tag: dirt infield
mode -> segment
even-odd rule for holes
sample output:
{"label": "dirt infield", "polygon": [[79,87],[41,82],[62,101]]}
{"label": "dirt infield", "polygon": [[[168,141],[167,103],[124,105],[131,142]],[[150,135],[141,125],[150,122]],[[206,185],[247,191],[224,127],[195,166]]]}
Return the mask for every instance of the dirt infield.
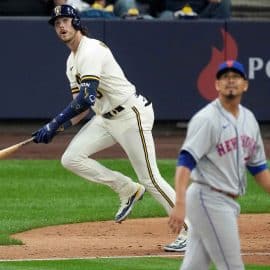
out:
{"label": "dirt infield", "polygon": [[[168,231],[167,218],[150,218],[148,219],[139,219],[127,220],[121,224],[117,224],[112,221],[86,223],[55,226],[37,229],[21,233],[15,234],[14,237],[23,241],[24,245],[20,246],[0,246],[0,259],[37,259],[60,258],[89,258],[117,256],[151,256],[159,255],[163,256],[176,255],[183,256],[183,254],[169,252],[164,252],[162,248],[165,243],[174,239],[175,236]],[[270,264],[270,246],[269,242],[270,236],[270,215],[241,215],[239,222],[243,256],[245,263],[262,264]]]}
{"label": "dirt infield", "polygon": [[[12,237],[22,240],[25,245],[19,246],[0,246],[0,259],[4,260],[9,259],[32,259],[65,258],[100,257],[113,256],[170,255],[173,253],[167,253],[163,251],[162,247],[176,237],[168,231],[167,222],[167,218],[154,218],[149,219],[143,219],[127,220],[121,224],[117,224],[112,221],[62,225],[37,229],[17,234]],[[239,221],[242,251],[245,263],[270,264],[270,215],[266,214],[260,215],[241,215]],[[33,159],[37,158],[46,159],[59,159],[69,141],[74,135],[75,129],[56,137],[52,143],[48,145],[41,145],[29,144],[21,149],[10,158],[18,159]],[[176,158],[179,148],[183,141],[183,136],[185,133],[185,129],[179,129],[167,130],[166,127],[162,130],[154,130],[154,134],[158,158]],[[18,123],[17,125],[0,125],[1,136],[0,149],[22,141],[28,138],[33,130],[37,128],[34,124],[26,127],[22,124]],[[114,146],[95,155],[96,158],[111,158],[118,157],[125,158],[125,155],[119,146]],[[267,156],[270,157],[270,137],[267,127],[263,133]]]}

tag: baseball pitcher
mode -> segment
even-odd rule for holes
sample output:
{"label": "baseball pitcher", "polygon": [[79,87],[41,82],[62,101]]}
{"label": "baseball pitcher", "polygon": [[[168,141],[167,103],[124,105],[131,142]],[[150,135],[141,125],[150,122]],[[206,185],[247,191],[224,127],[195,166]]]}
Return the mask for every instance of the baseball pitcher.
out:
{"label": "baseball pitcher", "polygon": [[[181,150],[175,176],[176,194],[176,203],[169,220],[169,225],[175,233],[181,229],[186,213],[190,223],[187,242],[187,248],[181,270],[208,270],[212,261],[218,270],[245,270],[241,257],[237,218],[240,212],[240,207],[236,199],[244,194],[247,186],[246,169],[253,175],[255,179],[266,191],[270,193],[270,176],[265,155],[264,148],[258,124],[252,112],[240,104],[241,98],[248,88],[248,82],[246,73],[242,64],[234,60],[228,60],[220,65],[216,74],[216,89],[218,93],[218,98],[199,111],[190,121],[186,138]],[[187,187],[191,178],[192,183]]]}

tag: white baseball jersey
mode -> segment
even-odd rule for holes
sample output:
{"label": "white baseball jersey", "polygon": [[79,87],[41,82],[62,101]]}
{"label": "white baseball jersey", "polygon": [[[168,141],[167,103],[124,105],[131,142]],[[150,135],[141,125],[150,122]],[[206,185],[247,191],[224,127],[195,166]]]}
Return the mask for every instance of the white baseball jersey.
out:
{"label": "white baseball jersey", "polygon": [[[163,206],[167,213],[170,213],[175,201],[175,192],[171,185],[161,176],[156,161],[155,146],[152,134],[152,129],[154,121],[154,112],[152,104],[149,100],[142,96],[137,94],[134,85],[127,80],[122,70],[114,58],[109,48],[101,42],[97,40],[83,37],[75,54],[71,53],[67,61],[67,68],[66,72],[71,86],[72,93],[79,93],[80,83],[90,79],[94,79],[99,81],[95,103],[92,107],[96,113],[80,130],[72,140],[61,159],[63,166],[87,180],[107,185],[119,195],[122,206],[122,201],[134,194],[138,188],[137,184],[129,177],[119,172],[107,168],[92,158],[94,154],[118,143],[122,147],[130,161],[136,173],[139,182],[143,184],[148,192]],[[117,110],[120,106],[121,110]]]}
{"label": "white baseball jersey", "polygon": [[75,55],[72,51],[67,60],[67,67],[66,71],[73,94],[79,91],[81,81],[86,78],[91,78],[99,80],[99,84],[95,104],[91,107],[96,114],[101,115],[110,111],[119,105],[124,103],[130,97],[135,93],[135,87],[126,78],[121,68],[116,61],[109,48],[102,42],[98,40],[89,38],[84,36],[81,41]]}
{"label": "white baseball jersey", "polygon": [[235,118],[221,106],[220,101],[216,99],[194,115],[189,124],[187,138],[181,149],[188,151],[193,157],[196,160],[197,164],[191,175],[192,180],[204,183],[229,193],[241,195],[245,193],[246,185],[246,166],[258,166],[266,163],[264,148],[258,124],[252,112],[240,105],[239,106],[239,116]]}

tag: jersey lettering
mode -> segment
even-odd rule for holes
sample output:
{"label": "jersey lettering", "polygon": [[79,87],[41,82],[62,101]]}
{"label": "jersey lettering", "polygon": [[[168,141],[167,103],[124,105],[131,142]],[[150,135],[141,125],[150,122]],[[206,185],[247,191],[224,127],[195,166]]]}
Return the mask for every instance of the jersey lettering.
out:
{"label": "jersey lettering", "polygon": [[[219,156],[223,156],[228,153],[234,150],[238,149],[237,138],[238,137],[234,137],[221,143],[217,145],[216,146],[216,151],[217,151]],[[250,157],[254,151],[256,147],[256,143],[254,139],[246,135],[241,135],[243,136],[240,136],[241,143],[241,147],[245,150],[245,153],[248,153],[249,158]],[[245,160],[247,159],[246,157]]]}
{"label": "jersey lettering", "polygon": [[[90,99],[91,103],[95,103],[94,102],[96,98],[98,99],[100,99],[104,96],[103,95],[100,91],[96,90],[96,96],[92,95],[91,95],[88,97],[86,97],[90,94],[87,92],[87,88],[84,89],[84,94],[85,98],[89,98],[89,101]],[[83,82],[82,83],[82,78],[81,78],[79,73],[75,75],[76,80],[77,84],[81,87],[87,87],[89,86],[88,83],[84,81],[85,80],[85,76],[83,76]],[[76,91],[72,92],[73,93],[79,92],[79,88],[77,87],[76,86]],[[97,77],[93,76],[87,76],[90,77],[94,77],[94,79]],[[75,87],[74,88],[75,90]]]}
{"label": "jersey lettering", "polygon": [[254,139],[249,137],[245,135],[242,135],[241,138],[242,143],[242,147],[245,148],[253,149],[255,145],[255,141]]}

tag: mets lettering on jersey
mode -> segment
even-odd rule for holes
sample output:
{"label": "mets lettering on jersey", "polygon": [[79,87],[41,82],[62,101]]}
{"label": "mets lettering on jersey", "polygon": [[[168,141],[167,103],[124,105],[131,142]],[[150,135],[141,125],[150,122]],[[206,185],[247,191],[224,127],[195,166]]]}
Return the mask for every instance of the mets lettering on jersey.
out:
{"label": "mets lettering on jersey", "polygon": [[[219,155],[220,156],[222,156],[229,152],[234,151],[232,150],[237,150],[238,146],[238,138],[236,137],[234,137],[230,139],[225,141],[218,144],[217,144],[216,148]],[[247,135],[244,134],[240,136],[241,145],[240,143],[240,145],[243,149],[244,152],[248,154],[245,158],[244,156],[245,161],[249,160],[248,159],[256,149],[256,141],[252,138]]]}

